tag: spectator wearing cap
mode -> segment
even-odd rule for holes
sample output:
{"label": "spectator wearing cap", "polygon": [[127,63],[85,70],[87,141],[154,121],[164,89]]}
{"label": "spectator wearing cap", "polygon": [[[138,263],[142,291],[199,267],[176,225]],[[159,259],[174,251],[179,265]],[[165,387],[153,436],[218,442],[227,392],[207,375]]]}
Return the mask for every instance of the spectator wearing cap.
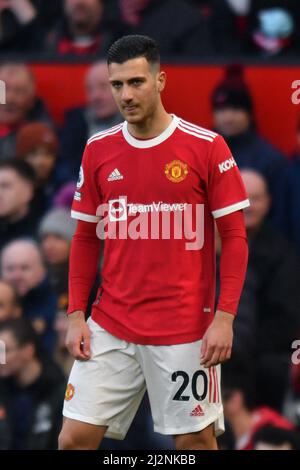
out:
{"label": "spectator wearing cap", "polygon": [[1,253],[1,276],[3,280],[12,284],[16,290],[21,302],[24,316],[29,319],[40,337],[46,350],[52,354],[55,344],[55,333],[53,327],[55,316],[57,309],[57,297],[55,292],[50,284],[45,263],[39,245],[35,242],[28,239],[18,239],[5,246]]}
{"label": "spectator wearing cap", "polygon": [[46,122],[51,124],[51,120],[47,110],[43,102],[36,95],[35,79],[29,68],[23,64],[11,62],[7,62],[0,65],[0,80],[4,81],[6,85],[6,103],[0,106],[0,160],[15,157],[15,144],[16,134],[20,127],[26,122],[39,121]]}
{"label": "spectator wearing cap", "polygon": [[108,78],[107,63],[100,61],[93,64],[87,71],[85,82],[86,104],[85,106],[73,109],[67,112],[61,138],[62,146],[61,152],[63,161],[67,162],[73,179],[77,180],[83,152],[87,139],[96,133],[107,129],[121,122],[122,118],[119,113],[111,92],[111,87]]}
{"label": "spectator wearing cap", "polygon": [[50,281],[58,297],[58,306],[59,310],[66,310],[68,303],[68,266],[70,247],[71,241],[76,228],[76,222],[70,217],[70,213],[67,209],[57,208],[47,213],[41,221],[39,228],[39,235],[41,242],[41,249],[48,267]]}
{"label": "spectator wearing cap", "polygon": [[252,97],[249,89],[243,77],[243,69],[239,66],[232,66],[227,69],[225,78],[217,85],[212,94],[211,101],[213,112],[214,126],[219,133],[224,137],[239,167],[253,169],[262,174],[266,179],[272,195],[272,209],[270,215],[274,224],[281,228],[281,211],[283,184],[281,176],[287,165],[285,157],[272,145],[258,134],[256,129]]}
{"label": "spectator wearing cap", "polygon": [[36,176],[36,190],[33,205],[36,214],[42,215],[52,206],[53,198],[57,191],[67,179],[67,175],[63,172],[58,160],[59,144],[57,136],[50,126],[46,124],[38,122],[32,122],[21,127],[16,136],[16,155],[19,160],[24,160],[31,165],[35,172]]}
{"label": "spectator wearing cap", "polygon": [[37,217],[31,206],[31,201],[33,200],[35,188],[35,173],[29,164],[23,161],[11,160],[0,161],[0,251],[5,244],[16,238],[23,237],[35,237],[38,223]]}

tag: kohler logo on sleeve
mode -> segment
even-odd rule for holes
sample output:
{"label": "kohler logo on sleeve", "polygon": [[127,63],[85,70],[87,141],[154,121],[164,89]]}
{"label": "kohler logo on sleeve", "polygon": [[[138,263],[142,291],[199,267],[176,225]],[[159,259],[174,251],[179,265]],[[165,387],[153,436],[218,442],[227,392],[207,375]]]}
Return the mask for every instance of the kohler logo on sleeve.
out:
{"label": "kohler logo on sleeve", "polygon": [[221,173],[225,172],[229,170],[235,166],[237,166],[237,165],[233,157],[231,157],[231,158],[219,164],[219,169],[220,173]]}

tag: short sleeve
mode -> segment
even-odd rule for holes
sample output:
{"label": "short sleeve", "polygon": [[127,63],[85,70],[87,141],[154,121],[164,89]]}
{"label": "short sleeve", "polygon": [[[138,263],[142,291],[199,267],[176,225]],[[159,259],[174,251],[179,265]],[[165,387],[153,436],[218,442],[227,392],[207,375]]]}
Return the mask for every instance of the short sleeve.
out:
{"label": "short sleeve", "polygon": [[93,167],[92,154],[89,145],[86,145],[84,152],[82,162],[79,173],[79,177],[76,186],[71,212],[71,217],[82,221],[98,223],[100,217],[96,215],[98,206],[101,204],[100,188],[97,187],[95,171]]}
{"label": "short sleeve", "polygon": [[239,210],[246,208],[250,205],[240,173],[236,163],[231,153],[229,148],[222,137],[218,136],[214,141],[209,158],[208,169],[208,199],[211,212],[214,218],[218,218]]}

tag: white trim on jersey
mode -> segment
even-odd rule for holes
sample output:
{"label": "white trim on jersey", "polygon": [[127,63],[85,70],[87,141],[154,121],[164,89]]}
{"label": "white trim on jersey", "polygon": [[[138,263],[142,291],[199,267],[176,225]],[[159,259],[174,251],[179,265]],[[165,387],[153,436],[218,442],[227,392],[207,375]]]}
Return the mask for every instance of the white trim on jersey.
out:
{"label": "white trim on jersey", "polygon": [[114,130],[119,127],[123,125],[123,122],[122,122],[118,124],[109,128],[103,130],[95,133],[90,136],[88,140],[92,139],[100,135],[110,131]]}
{"label": "white trim on jersey", "polygon": [[188,128],[190,130],[198,131],[198,132],[211,137],[215,137],[214,138],[218,136],[218,134],[214,132],[196,125],[186,121],[182,119],[180,119],[180,124],[184,127]]}
{"label": "white trim on jersey", "polygon": [[71,210],[71,217],[75,219],[87,222],[98,223],[100,219],[100,217],[95,216],[83,213],[77,211]]}
{"label": "white trim on jersey", "polygon": [[248,199],[247,199],[245,200],[244,200],[226,207],[213,211],[212,210],[212,214],[215,219],[229,214],[234,212],[245,208],[250,206],[250,203]]}
{"label": "white trim on jersey", "polygon": [[122,128],[123,135],[125,139],[131,146],[142,149],[149,148],[156,146],[160,144],[170,137],[174,132],[177,127],[179,120],[178,116],[172,115],[173,119],[169,126],[158,136],[154,138],[145,140],[139,140],[135,138],[129,133],[128,128],[128,123],[125,121]]}
{"label": "white trim on jersey", "polygon": [[107,130],[96,134],[89,139],[88,138],[87,145],[88,145],[97,140],[100,140],[104,138],[115,134],[119,132],[122,128],[123,124],[119,124],[119,125]]}
{"label": "white trim on jersey", "polygon": [[178,123],[178,128],[182,131],[186,133],[194,136],[200,139],[202,139],[212,142],[214,141],[214,137],[206,135],[203,134],[195,130],[188,129],[184,127],[183,126],[181,122]]}

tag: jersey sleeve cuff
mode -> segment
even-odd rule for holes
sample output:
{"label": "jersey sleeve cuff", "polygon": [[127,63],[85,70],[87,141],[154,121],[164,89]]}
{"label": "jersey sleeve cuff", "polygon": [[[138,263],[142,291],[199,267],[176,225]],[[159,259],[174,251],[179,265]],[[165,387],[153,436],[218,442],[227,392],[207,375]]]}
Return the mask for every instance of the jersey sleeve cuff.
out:
{"label": "jersey sleeve cuff", "polygon": [[250,203],[248,199],[247,199],[245,200],[244,200],[226,207],[213,211],[212,210],[212,214],[215,219],[229,214],[234,212],[245,208],[250,206]]}
{"label": "jersey sleeve cuff", "polygon": [[100,217],[83,213],[77,211],[71,210],[71,217],[75,219],[87,222],[96,223],[98,223],[100,219]]}

